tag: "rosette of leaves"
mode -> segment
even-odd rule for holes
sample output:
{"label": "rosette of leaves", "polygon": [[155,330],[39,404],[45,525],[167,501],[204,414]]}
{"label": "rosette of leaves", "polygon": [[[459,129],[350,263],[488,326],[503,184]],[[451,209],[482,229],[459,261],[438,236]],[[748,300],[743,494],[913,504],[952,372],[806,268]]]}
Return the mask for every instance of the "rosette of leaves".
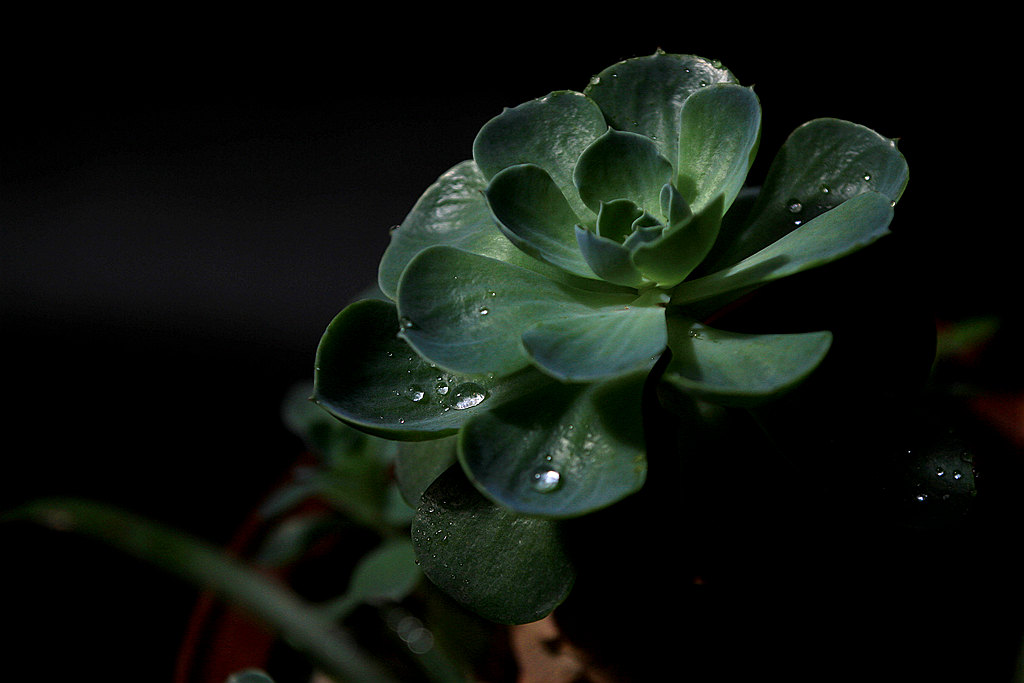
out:
{"label": "rosette of leaves", "polygon": [[451,168],[429,187],[393,235],[379,266],[380,295],[350,304],[331,322],[318,349],[314,400],[332,414],[365,432],[401,443],[395,468],[407,498],[417,509],[411,533],[424,574],[468,607],[494,620],[515,624],[541,618],[567,597],[576,571],[560,537],[563,521],[603,509],[642,489],[647,474],[644,395],[651,387],[667,405],[692,399],[731,406],[755,406],[795,387],[815,369],[830,348],[830,331],[752,334],[715,328],[709,315],[761,285],[838,260],[884,237],[907,180],[907,166],[894,141],[847,120],[821,119],[802,125],[785,141],[756,194],[743,187],[760,142],[761,112],[758,96],[721,65],[700,57],[660,53],[617,63],[593,77],[583,91],[558,91],[501,112],[478,131],[470,159]]}

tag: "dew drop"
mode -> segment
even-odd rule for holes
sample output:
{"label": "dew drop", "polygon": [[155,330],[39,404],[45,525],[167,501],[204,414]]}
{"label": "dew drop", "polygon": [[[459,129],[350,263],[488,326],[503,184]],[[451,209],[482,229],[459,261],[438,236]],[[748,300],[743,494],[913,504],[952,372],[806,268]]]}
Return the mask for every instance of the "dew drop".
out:
{"label": "dew drop", "polygon": [[425,396],[425,391],[421,388],[416,386],[412,386],[407,389],[406,396],[414,402],[419,402],[423,400]]}
{"label": "dew drop", "polygon": [[870,173],[864,173],[863,177],[864,181],[870,181],[872,176],[871,177]]}
{"label": "dew drop", "polygon": [[404,330],[409,329],[413,327],[413,322],[407,317],[402,316],[399,320],[400,328]]}
{"label": "dew drop", "polygon": [[945,471],[941,466],[936,468],[936,475],[940,477],[944,476],[945,475]]}
{"label": "dew drop", "polygon": [[482,316],[488,315],[490,311],[487,307],[481,307],[479,310],[479,314]]}
{"label": "dew drop", "polygon": [[794,199],[792,199],[787,202],[787,206],[788,210],[792,213],[799,213],[803,207],[801,201]]}
{"label": "dew drop", "polygon": [[555,470],[545,468],[534,473],[532,477],[532,484],[534,489],[539,492],[544,493],[552,492],[559,488],[561,484],[561,474]]}
{"label": "dew drop", "polygon": [[960,471],[954,471],[953,476],[954,479],[957,480],[961,479],[963,475]]}
{"label": "dew drop", "polygon": [[483,402],[488,396],[488,392],[482,387],[474,383],[466,383],[457,387],[449,400],[450,407],[459,410],[465,410],[476,406]]}
{"label": "dew drop", "polygon": [[828,194],[832,191],[831,190],[829,186],[825,184],[821,184],[820,191],[824,194]]}

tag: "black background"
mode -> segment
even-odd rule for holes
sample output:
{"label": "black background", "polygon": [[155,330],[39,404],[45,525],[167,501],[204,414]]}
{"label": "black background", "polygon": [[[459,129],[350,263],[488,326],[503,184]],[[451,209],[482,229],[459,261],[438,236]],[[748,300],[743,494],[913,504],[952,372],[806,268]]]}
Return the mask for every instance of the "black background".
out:
{"label": "black background", "polygon": [[[10,23],[4,59],[4,125],[0,147],[0,267],[6,394],[0,500],[5,508],[41,495],[85,495],[125,506],[223,543],[302,449],[279,420],[280,401],[293,383],[310,379],[317,340],[334,313],[372,281],[391,226],[400,222],[421,192],[444,170],[468,157],[476,129],[504,108],[560,88],[582,90],[591,75],[616,61],[662,49],[719,58],[761,97],[765,126],[754,181],[791,130],[811,117],[834,116],[862,123],[899,142],[910,163],[910,182],[893,227],[913,243],[928,305],[947,316],[1007,310],[1020,286],[1010,285],[1012,228],[1000,214],[1013,195],[1012,178],[997,162],[1011,161],[1006,75],[1014,70],[989,26],[912,16],[786,17],[721,16],[712,18],[606,17],[596,29],[535,15],[517,20],[445,8],[443,17],[388,16],[190,17],[181,26],[166,17],[73,17],[58,31],[51,16]],[[4,666],[38,666],[41,681],[76,672],[114,680],[168,681],[195,591],[152,568],[86,541],[32,529],[6,528],[0,538],[3,555],[0,606],[11,630],[2,640]]]}

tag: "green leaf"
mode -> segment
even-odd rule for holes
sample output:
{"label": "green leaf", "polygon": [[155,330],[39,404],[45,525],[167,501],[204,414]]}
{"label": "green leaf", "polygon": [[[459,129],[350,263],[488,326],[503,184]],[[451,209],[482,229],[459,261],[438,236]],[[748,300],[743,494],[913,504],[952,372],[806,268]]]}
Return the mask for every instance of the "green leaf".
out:
{"label": "green leaf", "polygon": [[818,216],[861,194],[875,192],[884,195],[892,205],[899,201],[908,179],[907,163],[894,141],[858,124],[835,119],[816,119],[797,128],[786,141],[773,161],[746,227],[729,237],[711,257],[718,266],[731,265],[767,246]]}
{"label": "green leaf", "polygon": [[448,437],[418,442],[404,442],[400,445],[394,471],[396,481],[403,498],[413,508],[417,507],[423,493],[435,479],[457,461],[457,434]]}
{"label": "green leaf", "polygon": [[671,288],[683,281],[701,262],[712,247],[717,237],[721,220],[718,206],[725,198],[719,194],[713,205],[698,215],[691,214],[681,195],[669,184],[664,193],[672,208],[670,215],[680,217],[671,222],[667,230],[655,240],[637,246],[632,258],[633,262],[648,280],[657,283],[658,287]]}
{"label": "green leaf", "polygon": [[626,306],[575,315],[570,321],[563,319],[546,320],[533,324],[522,333],[522,344],[535,364],[554,377],[566,381],[590,381],[622,375],[633,371],[650,369],[666,346],[665,308],[657,303],[635,302]]}
{"label": "green leaf", "polygon": [[662,187],[672,181],[672,164],[659,153],[657,146],[648,138],[638,134],[610,130],[593,142],[581,155],[576,165],[573,178],[583,202],[595,213],[599,212],[602,203],[625,199],[652,215],[659,215],[661,206],[660,195]]}
{"label": "green leaf", "polygon": [[507,375],[530,366],[530,359],[521,341],[522,333],[537,322],[559,319],[569,322],[575,317],[630,305],[636,293],[603,293],[586,291],[555,282],[530,271],[502,262],[447,247],[434,247],[421,253],[409,265],[399,286],[398,311],[404,322],[402,335],[420,354],[452,372]]}
{"label": "green leaf", "polygon": [[676,184],[694,213],[701,213],[708,207],[717,203],[719,218],[732,203],[742,187],[755,156],[760,138],[761,126],[761,109],[753,90],[735,84],[723,83],[704,88],[694,93],[684,102],[681,113],[678,170]]}
{"label": "green leaf", "polygon": [[575,235],[575,226],[580,220],[560,190],[545,170],[533,164],[523,164],[504,169],[495,175],[485,192],[490,209],[508,239],[527,254],[581,277],[595,279],[595,275],[579,251]]}
{"label": "green leaf", "polygon": [[340,599],[323,608],[335,619],[344,619],[353,609],[362,604],[372,604],[382,602],[397,602],[408,596],[420,581],[422,573],[416,563],[416,557],[410,540],[405,538],[387,540],[360,559],[354,570],[346,593]]}
{"label": "green leaf", "polygon": [[668,322],[669,346],[673,355],[662,377],[662,390],[675,390],[691,396],[724,405],[753,406],[778,396],[802,382],[821,362],[831,345],[832,335],[828,331],[790,334],[743,334],[715,329],[678,316],[670,316]]}
{"label": "green leaf", "polygon": [[893,213],[891,200],[884,194],[869,192],[857,196],[804,224],[764,249],[732,266],[697,279],[685,282],[675,288],[671,301],[672,305],[683,305],[729,292],[752,287],[825,264],[857,251],[887,234]]}
{"label": "green leaf", "polygon": [[533,164],[545,170],[565,197],[577,215],[587,217],[587,211],[579,199],[572,177],[573,168],[584,149],[608,129],[602,113],[595,103],[578,92],[558,91],[509,109],[492,119],[481,128],[473,144],[473,157],[488,180],[505,168],[526,163]]}
{"label": "green leaf", "polygon": [[579,251],[591,270],[606,281],[629,287],[639,287],[645,284],[647,280],[633,262],[631,252],[624,244],[576,225],[575,233]]}
{"label": "green leaf", "polygon": [[713,62],[696,56],[666,54],[659,52],[654,55],[627,60],[607,68],[594,77],[584,92],[598,104],[612,127],[619,130],[643,134],[653,140],[659,148],[660,154],[674,164],[679,159],[680,111],[686,99],[694,93],[714,83],[735,82],[735,78],[728,70]]}
{"label": "green leaf", "polygon": [[605,507],[640,489],[646,477],[646,466],[641,399],[646,373],[641,372],[606,382],[578,385],[555,383],[472,419],[460,434],[460,459],[468,475],[484,493],[500,505],[520,513],[555,518],[573,517]]}
{"label": "green leaf", "polygon": [[454,434],[473,412],[517,393],[538,380],[525,375],[507,378],[494,378],[471,376],[442,370],[424,360],[399,337],[399,320],[394,303],[371,299],[350,304],[330,324],[321,341],[317,353],[314,383],[314,401],[334,416],[363,431],[390,439],[409,440],[429,439]]}
{"label": "green leaf", "polygon": [[557,521],[519,515],[488,500],[466,479],[459,467],[453,467],[436,481],[425,493],[412,525],[412,538],[420,568],[431,581],[459,603],[487,619],[504,624],[529,623],[543,618],[567,597],[575,578],[575,570],[562,544],[559,525]]}
{"label": "green leaf", "polygon": [[465,161],[455,166],[444,174],[426,190],[398,228],[392,231],[390,242],[379,264],[378,283],[383,293],[392,300],[396,298],[399,279],[408,262],[421,251],[430,246],[444,244],[532,269],[552,277],[559,277],[558,271],[524,253],[509,241],[496,224],[483,195],[487,182],[473,161]]}

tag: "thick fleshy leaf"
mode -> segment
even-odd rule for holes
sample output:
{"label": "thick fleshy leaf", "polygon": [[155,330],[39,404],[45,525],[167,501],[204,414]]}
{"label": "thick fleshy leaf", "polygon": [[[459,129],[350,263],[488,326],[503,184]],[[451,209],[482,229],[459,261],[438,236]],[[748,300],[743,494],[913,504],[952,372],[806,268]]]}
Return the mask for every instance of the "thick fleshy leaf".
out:
{"label": "thick fleshy leaf", "polygon": [[891,200],[884,194],[869,192],[857,196],[806,223],[762,250],[732,266],[703,277],[680,284],[673,292],[672,303],[682,305],[723,294],[752,287],[822,265],[857,251],[887,234],[893,213]]}
{"label": "thick fleshy leaf", "polygon": [[550,175],[576,213],[582,217],[587,217],[587,210],[580,201],[572,179],[572,171],[580,155],[589,144],[606,132],[608,126],[601,111],[594,102],[580,93],[569,91],[558,91],[506,110],[492,119],[482,127],[474,141],[473,157],[486,178],[490,179],[503,169],[520,164],[533,164],[541,167]]}
{"label": "thick fleshy leaf", "polygon": [[392,231],[391,240],[381,259],[378,272],[378,283],[384,295],[393,300],[396,298],[398,281],[404,268],[415,255],[429,246],[444,244],[532,269],[554,278],[562,276],[558,270],[538,261],[515,247],[501,231],[495,221],[482,194],[487,182],[473,161],[464,161],[446,172],[424,192],[400,226]]}
{"label": "thick fleshy leaf", "polygon": [[603,236],[581,227],[577,226],[574,228],[579,251],[592,271],[606,281],[630,287],[641,287],[645,282],[645,278],[633,262],[631,252],[624,244]]}
{"label": "thick fleshy leaf", "polygon": [[412,538],[420,568],[430,580],[455,600],[483,617],[499,623],[518,624],[533,622],[547,615],[566,598],[575,579],[575,570],[562,544],[558,521],[520,515],[497,505],[485,497],[468,481],[460,468],[453,467],[440,477],[425,493],[412,523]]}
{"label": "thick fleshy leaf", "polygon": [[831,345],[832,335],[828,331],[790,334],[742,334],[715,329],[684,318],[670,316],[668,322],[671,359],[661,380],[663,390],[675,390],[697,398],[724,405],[753,406],[780,395],[803,381],[821,362]]}
{"label": "thick fleshy leaf", "polygon": [[647,279],[665,288],[673,287],[684,280],[701,262],[712,247],[717,237],[721,220],[718,206],[724,199],[722,195],[717,196],[714,205],[698,215],[691,214],[685,202],[673,186],[667,185],[665,194],[672,209],[668,212],[673,220],[663,234],[656,240],[637,246],[632,258],[633,262]]}
{"label": "thick fleshy leaf", "polygon": [[350,304],[331,322],[317,350],[313,397],[315,402],[339,419],[363,431],[390,439],[413,440],[436,438],[455,433],[474,411],[484,409],[540,381],[538,373],[529,372],[510,377],[491,378],[458,374],[439,369],[419,356],[398,336],[399,324],[395,304],[373,299]]}
{"label": "thick fleshy leaf", "polygon": [[580,220],[548,173],[540,167],[532,164],[523,164],[504,169],[495,175],[485,192],[491,211],[508,239],[527,254],[581,277],[597,278],[580,253],[575,236],[575,227]]}
{"label": "thick fleshy leaf", "polygon": [[714,83],[735,82],[735,77],[719,64],[696,56],[667,54],[659,52],[654,55],[623,61],[604,70],[594,77],[584,92],[598,104],[612,127],[619,130],[643,134],[656,142],[662,156],[675,164],[679,157],[679,143],[680,109],[690,95]]}
{"label": "thick fleshy leaf", "polygon": [[535,364],[551,375],[563,381],[592,381],[626,374],[634,371],[650,369],[665,348],[666,339],[664,301],[652,300],[615,308],[580,314],[570,319],[554,319],[535,323],[523,332],[522,342]]}
{"label": "thick fleshy leaf", "polygon": [[523,347],[521,336],[526,329],[541,321],[559,319],[570,325],[573,317],[629,306],[636,293],[598,293],[575,288],[549,280],[531,271],[485,257],[446,247],[434,247],[421,253],[408,266],[399,285],[398,310],[403,323],[402,335],[412,347],[441,367],[458,373],[507,375],[530,365],[530,358]]}
{"label": "thick fleshy leaf", "polygon": [[770,244],[821,214],[860,194],[874,192],[882,194],[893,204],[899,200],[908,180],[907,163],[894,141],[858,124],[835,119],[816,119],[797,128],[786,141],[773,161],[749,220],[744,228],[728,236],[710,257],[718,268],[733,264]]}
{"label": "thick fleshy leaf", "polygon": [[661,207],[660,194],[663,186],[672,181],[673,171],[671,163],[661,155],[653,141],[642,135],[609,129],[604,135],[595,141],[582,153],[574,170],[574,180],[582,200],[594,213],[598,213],[602,204],[616,200],[628,200],[644,211],[657,216]]}
{"label": "thick fleshy leaf", "polygon": [[477,486],[500,505],[525,514],[561,518],[577,516],[602,508],[638,490],[645,480],[646,467],[641,400],[646,373],[641,372],[607,382],[579,385],[555,383],[502,406],[469,422],[460,434],[459,454],[464,468]]}
{"label": "thick fleshy leaf", "polygon": [[394,463],[394,477],[403,500],[414,509],[418,506],[422,494],[437,477],[457,461],[457,434],[447,437],[422,441],[400,443]]}
{"label": "thick fleshy leaf", "polygon": [[686,199],[694,213],[701,213],[709,206],[721,200],[718,204],[720,215],[729,207],[742,187],[755,156],[760,138],[761,124],[761,109],[753,90],[736,84],[723,83],[704,88],[692,94],[684,103],[682,108],[676,186]]}

